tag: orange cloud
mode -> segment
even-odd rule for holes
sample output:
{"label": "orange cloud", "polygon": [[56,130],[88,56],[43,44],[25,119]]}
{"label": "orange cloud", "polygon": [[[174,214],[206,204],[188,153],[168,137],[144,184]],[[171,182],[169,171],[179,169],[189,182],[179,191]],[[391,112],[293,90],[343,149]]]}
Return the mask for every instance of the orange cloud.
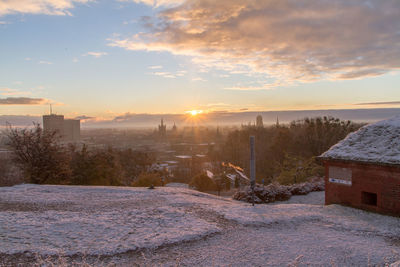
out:
{"label": "orange cloud", "polygon": [[118,0],[121,2],[130,2],[141,3],[155,7],[166,6],[173,6],[181,4],[185,0]]}
{"label": "orange cloud", "polygon": [[100,57],[108,55],[108,53],[106,52],[97,52],[92,51],[88,52],[82,55],[83,56],[92,56],[96,58],[100,58]]}
{"label": "orange cloud", "polygon": [[29,95],[33,93],[26,91],[20,91],[15,89],[7,88],[0,88],[0,95],[7,96],[25,95]]}
{"label": "orange cloud", "polygon": [[221,0],[217,1],[201,0],[188,0],[178,6],[161,11],[152,23],[146,23],[149,30],[143,33],[138,33],[131,37],[110,40],[110,45],[130,50],[167,51],[175,54],[192,56],[195,62],[207,68],[217,68],[232,72],[263,73],[265,78],[274,78],[277,85],[298,82],[306,82],[324,79],[352,79],[380,75],[400,68],[400,35],[398,30],[400,26],[400,3],[395,0],[382,1],[346,0],[319,1],[299,0],[295,1],[283,0],[256,1],[252,0]]}

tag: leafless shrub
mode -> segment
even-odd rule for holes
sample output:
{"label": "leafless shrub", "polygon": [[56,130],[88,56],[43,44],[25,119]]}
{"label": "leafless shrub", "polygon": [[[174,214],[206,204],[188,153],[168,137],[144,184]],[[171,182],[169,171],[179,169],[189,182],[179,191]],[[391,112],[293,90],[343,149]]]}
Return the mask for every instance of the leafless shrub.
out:
{"label": "leafless shrub", "polygon": [[3,153],[6,155],[1,155],[0,158],[0,186],[11,186],[17,184],[23,183],[24,182],[22,172],[20,168],[15,164],[13,162],[10,157],[11,157],[11,153]]}
{"label": "leafless shrub", "polygon": [[9,127],[6,132],[6,135],[8,139],[8,144],[14,155],[14,160],[22,169],[27,182],[40,184],[45,183],[65,183],[65,181],[69,176],[70,170],[68,164],[67,153],[65,153],[64,149],[58,142],[57,131],[44,131],[39,124],[35,124],[33,128],[29,128],[21,129]]}

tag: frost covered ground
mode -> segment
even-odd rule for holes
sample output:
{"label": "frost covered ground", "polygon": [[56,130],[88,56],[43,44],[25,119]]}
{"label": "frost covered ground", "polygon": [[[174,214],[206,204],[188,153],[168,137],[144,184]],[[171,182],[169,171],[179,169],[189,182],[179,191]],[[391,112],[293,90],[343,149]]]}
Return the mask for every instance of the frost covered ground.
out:
{"label": "frost covered ground", "polygon": [[158,188],[154,190],[140,188],[19,185],[0,189],[0,265],[31,264],[39,257],[56,257],[60,255],[69,262],[88,262],[94,265],[107,265],[113,263],[118,266],[144,265],[149,266],[288,266],[318,265],[331,266],[349,266],[384,265],[400,260],[400,218],[389,217],[335,205],[323,206],[323,192],[314,192],[307,196],[296,196],[285,202],[252,206],[246,203],[218,197],[183,188]]}

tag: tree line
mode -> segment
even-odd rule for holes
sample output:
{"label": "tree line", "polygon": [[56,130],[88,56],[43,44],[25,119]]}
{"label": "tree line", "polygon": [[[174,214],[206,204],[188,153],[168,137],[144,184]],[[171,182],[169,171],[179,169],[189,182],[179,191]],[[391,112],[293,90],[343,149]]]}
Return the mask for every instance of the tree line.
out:
{"label": "tree line", "polygon": [[249,138],[252,134],[256,139],[256,178],[260,184],[264,178],[264,183],[277,182],[284,184],[289,184],[301,182],[312,175],[323,176],[323,170],[321,166],[317,164],[315,158],[327,150],[332,146],[344,138],[350,133],[360,128],[362,124],[355,123],[331,117],[317,117],[313,118],[306,118],[294,121],[287,125],[281,125],[277,124],[269,127],[245,126],[229,133],[221,147],[220,151],[213,156],[221,161],[230,162],[243,168],[249,173]]}
{"label": "tree line", "polygon": [[146,174],[149,168],[155,161],[155,156],[150,153],[141,151],[134,151],[131,149],[115,149],[111,147],[101,148],[90,148],[86,145],[78,146],[70,144],[65,146],[58,141],[58,133],[54,131],[45,131],[37,124],[31,129],[25,129],[9,128],[6,133],[8,140],[8,144],[14,154],[13,160],[19,165],[22,170],[25,182],[39,184],[59,184],[82,185],[98,185],[123,186],[134,185],[136,179],[142,175]]}
{"label": "tree line", "polygon": [[[130,149],[116,149],[110,146],[104,147],[89,147],[85,144],[77,146],[71,144],[65,145],[58,142],[57,132],[44,131],[38,124],[32,128],[26,129],[9,128],[6,133],[9,147],[13,150],[14,157],[12,160],[19,165],[26,182],[40,184],[100,185],[125,186],[140,186],[161,185],[168,182],[168,175],[159,171],[154,171],[150,168],[156,161],[156,155],[147,151],[137,151]],[[275,125],[266,127],[248,126],[243,126],[239,129],[229,131],[227,135],[222,136],[218,135],[218,142],[213,146],[209,146],[208,158],[214,167],[213,172],[223,177],[224,170],[220,167],[222,162],[229,162],[241,167],[249,174],[249,136],[254,135],[256,139],[256,178],[258,183],[265,183],[278,182],[282,184],[290,184],[302,182],[311,176],[323,176],[323,170],[314,158],[363,125],[330,117],[317,117],[293,121],[286,125]],[[228,182],[221,178],[218,183],[202,183],[207,180],[203,174],[204,170],[195,171],[192,167],[191,177],[186,177],[185,181],[195,187],[205,191],[213,189],[219,191],[223,189]],[[175,181],[179,175],[175,175],[171,181]]]}

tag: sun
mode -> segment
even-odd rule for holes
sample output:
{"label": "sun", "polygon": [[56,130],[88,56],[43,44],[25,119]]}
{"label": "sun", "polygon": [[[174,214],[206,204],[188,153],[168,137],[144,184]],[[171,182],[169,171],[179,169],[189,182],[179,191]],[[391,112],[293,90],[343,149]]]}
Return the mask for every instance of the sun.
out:
{"label": "sun", "polygon": [[197,109],[197,110],[194,109],[192,110],[185,111],[186,116],[185,121],[186,123],[194,125],[199,125],[205,122],[206,120],[206,115],[208,112],[206,111]]}
{"label": "sun", "polygon": [[194,117],[204,112],[201,110],[191,110],[186,112],[191,115],[193,117]]}
{"label": "sun", "polygon": [[195,116],[200,113],[196,110],[192,110],[191,112],[190,110],[190,114],[193,116]]}

